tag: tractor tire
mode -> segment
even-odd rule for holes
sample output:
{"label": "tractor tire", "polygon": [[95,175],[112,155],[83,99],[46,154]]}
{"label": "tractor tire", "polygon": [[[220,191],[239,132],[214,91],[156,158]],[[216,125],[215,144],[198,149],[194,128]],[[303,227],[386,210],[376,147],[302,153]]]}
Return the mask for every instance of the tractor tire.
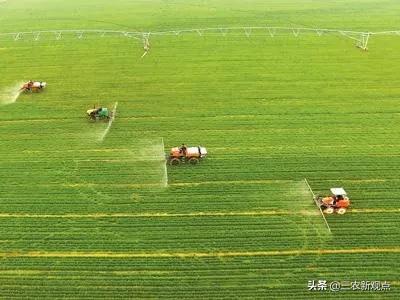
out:
{"label": "tractor tire", "polygon": [[343,207],[338,209],[337,208],[336,213],[341,215],[345,214],[347,210],[345,209],[347,208],[343,208]]}
{"label": "tractor tire", "polygon": [[326,214],[332,214],[334,211],[335,210],[331,207],[329,207],[325,209],[322,211]]}
{"label": "tractor tire", "polygon": [[189,159],[189,163],[192,165],[196,165],[199,161],[199,159],[194,157],[193,157]]}
{"label": "tractor tire", "polygon": [[180,160],[177,158],[172,158],[171,160],[170,158],[169,164],[172,165],[179,165],[180,164]]}

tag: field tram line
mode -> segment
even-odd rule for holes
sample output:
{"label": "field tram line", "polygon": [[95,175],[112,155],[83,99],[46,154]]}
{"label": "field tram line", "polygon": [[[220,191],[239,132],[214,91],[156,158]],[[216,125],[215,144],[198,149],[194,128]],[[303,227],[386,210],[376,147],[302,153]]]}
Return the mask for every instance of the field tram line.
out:
{"label": "field tram line", "polygon": [[[158,212],[150,212],[136,213],[132,212],[120,213],[108,213],[98,212],[82,214],[75,213],[55,214],[43,214],[21,213],[0,213],[0,218],[72,218],[70,219],[77,218],[172,218],[203,217],[228,217],[247,216],[251,217],[256,216],[274,216],[291,215],[314,216],[320,215],[319,211],[311,212],[305,209],[300,211],[284,210],[274,210],[252,211],[234,211],[226,212],[222,211],[208,212],[194,212],[180,213]],[[357,214],[384,213],[400,213],[400,208],[386,209],[370,209],[352,209],[348,212]]]}
{"label": "field tram line", "polygon": [[[257,185],[270,184],[292,183],[298,181],[283,179],[258,179],[254,180],[220,180],[210,181],[188,182],[169,182],[167,186],[174,187],[193,187],[205,185],[240,185],[253,184]],[[123,187],[148,188],[156,187],[159,183],[147,183],[139,184],[141,183],[125,184],[102,184],[102,186],[106,185],[110,186]],[[376,182],[378,183],[396,181],[398,181],[394,179],[367,179],[363,180],[342,180],[342,182],[357,183],[367,183]],[[67,185],[71,187],[88,186],[95,186],[100,184],[85,182],[80,183]]]}
{"label": "field tram line", "polygon": [[360,248],[338,249],[301,249],[279,250],[257,251],[226,251],[204,252],[112,252],[108,251],[106,252],[98,251],[94,252],[76,251],[66,252],[52,251],[54,252],[46,251],[10,252],[0,252],[0,257],[3,258],[65,258],[105,258],[124,259],[131,258],[135,259],[146,258],[179,258],[183,259],[188,258],[210,258],[233,257],[257,257],[307,255],[329,255],[352,254],[396,254],[400,253],[400,247],[396,247],[392,248]]}

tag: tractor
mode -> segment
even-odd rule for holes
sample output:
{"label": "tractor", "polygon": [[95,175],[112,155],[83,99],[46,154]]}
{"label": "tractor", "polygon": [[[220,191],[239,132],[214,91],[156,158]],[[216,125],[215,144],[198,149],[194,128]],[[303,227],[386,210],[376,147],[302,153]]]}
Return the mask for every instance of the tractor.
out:
{"label": "tractor", "polygon": [[207,156],[207,152],[206,148],[201,146],[191,147],[187,147],[187,146],[183,144],[183,145],[179,147],[175,147],[171,148],[170,154],[168,159],[170,165],[178,165],[182,163],[188,163],[192,165],[196,165],[199,161],[203,159]]}
{"label": "tractor", "polygon": [[108,108],[102,107],[95,108],[87,110],[87,112],[86,112],[89,119],[93,121],[102,120],[108,121],[111,117],[112,116],[112,112],[109,111]]}
{"label": "tractor", "polygon": [[46,82],[33,81],[31,80],[27,82],[23,84],[23,85],[20,89],[20,91],[27,92],[38,92],[45,88],[47,84]]}
{"label": "tractor", "polygon": [[350,205],[350,201],[348,197],[347,198],[347,194],[343,188],[331,188],[330,190],[332,195],[323,197],[324,196],[318,196],[317,195],[316,200],[322,211],[326,214],[331,214],[335,212],[342,215],[342,214],[346,213],[347,209]]}

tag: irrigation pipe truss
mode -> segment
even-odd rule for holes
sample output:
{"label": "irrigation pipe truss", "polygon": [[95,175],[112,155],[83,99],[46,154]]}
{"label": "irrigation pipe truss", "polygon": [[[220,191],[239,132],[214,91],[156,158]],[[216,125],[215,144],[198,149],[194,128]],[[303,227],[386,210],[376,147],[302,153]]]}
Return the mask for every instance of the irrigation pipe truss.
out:
{"label": "irrigation pipe truss", "polygon": [[207,34],[216,34],[225,36],[229,33],[236,32],[240,32],[249,37],[256,31],[262,31],[266,34],[272,37],[280,33],[288,33],[293,34],[296,38],[301,33],[314,33],[320,36],[324,34],[335,34],[343,36],[356,41],[356,46],[367,51],[368,42],[370,37],[376,35],[400,35],[400,30],[371,32],[333,29],[327,29],[300,27],[287,27],[265,26],[243,26],[239,27],[216,27],[189,29],[182,29],[163,31],[150,31],[146,32],[140,31],[119,31],[113,30],[91,29],[46,30],[13,32],[5,33],[0,33],[0,37],[11,37],[16,41],[25,38],[33,38],[33,40],[39,40],[42,35],[53,35],[56,40],[60,39],[65,35],[73,35],[80,39],[89,34],[97,34],[103,37],[113,35],[122,36],[136,39],[142,41],[145,52],[142,57],[150,50],[150,37],[155,36],[178,35],[186,33],[196,33],[200,36]]}

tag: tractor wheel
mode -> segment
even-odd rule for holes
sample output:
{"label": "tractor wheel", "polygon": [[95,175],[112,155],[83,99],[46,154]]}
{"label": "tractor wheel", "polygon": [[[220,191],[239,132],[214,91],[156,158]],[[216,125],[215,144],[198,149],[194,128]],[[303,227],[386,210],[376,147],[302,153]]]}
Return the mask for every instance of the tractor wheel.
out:
{"label": "tractor wheel", "polygon": [[170,160],[169,164],[172,165],[179,165],[180,164],[180,160],[177,158],[174,158],[170,159]]}
{"label": "tractor wheel", "polygon": [[329,207],[325,209],[322,211],[326,214],[332,214],[334,211],[335,210],[331,207]]}
{"label": "tractor wheel", "polygon": [[337,208],[336,213],[341,215],[345,214],[347,210],[345,209],[347,208],[343,208],[343,207],[338,209]]}
{"label": "tractor wheel", "polygon": [[193,157],[189,159],[189,163],[192,165],[196,165],[199,161],[197,158]]}

